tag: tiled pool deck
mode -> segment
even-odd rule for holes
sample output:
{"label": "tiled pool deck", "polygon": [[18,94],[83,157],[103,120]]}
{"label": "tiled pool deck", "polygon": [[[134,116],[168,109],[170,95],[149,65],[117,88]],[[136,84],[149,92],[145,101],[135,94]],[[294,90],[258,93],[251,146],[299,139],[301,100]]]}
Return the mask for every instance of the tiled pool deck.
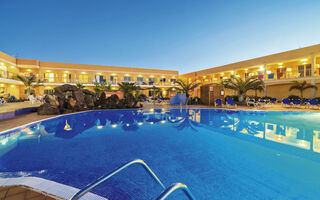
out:
{"label": "tiled pool deck", "polygon": [[42,192],[36,191],[33,190],[33,189],[23,186],[6,186],[4,187],[0,187],[0,199],[3,200],[57,200],[55,199],[60,200],[60,198],[49,195]]}

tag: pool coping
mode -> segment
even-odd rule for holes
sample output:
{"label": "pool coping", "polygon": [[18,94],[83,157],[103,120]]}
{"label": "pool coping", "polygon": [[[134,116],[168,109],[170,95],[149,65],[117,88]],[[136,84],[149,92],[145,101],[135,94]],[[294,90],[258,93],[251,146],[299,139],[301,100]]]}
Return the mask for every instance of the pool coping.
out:
{"label": "pool coping", "polygon": [[[53,196],[64,199],[70,199],[75,193],[79,191],[79,189],[63,184],[42,178],[36,177],[17,177],[15,178],[0,178],[0,186],[24,186]],[[89,192],[89,193],[85,194],[81,199],[86,200],[108,200],[107,198]]]}

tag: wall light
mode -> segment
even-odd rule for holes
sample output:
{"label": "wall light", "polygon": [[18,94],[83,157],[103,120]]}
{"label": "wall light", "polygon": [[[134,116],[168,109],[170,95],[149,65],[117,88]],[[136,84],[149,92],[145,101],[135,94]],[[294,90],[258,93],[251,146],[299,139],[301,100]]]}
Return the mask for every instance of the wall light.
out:
{"label": "wall light", "polygon": [[283,65],[283,63],[278,63],[278,65]]}
{"label": "wall light", "polygon": [[28,72],[31,72],[31,69],[27,69]]}
{"label": "wall light", "polygon": [[267,74],[271,74],[272,72],[271,71],[267,71]]}
{"label": "wall light", "polygon": [[302,62],[309,60],[307,59],[301,59]]}
{"label": "wall light", "polygon": [[283,66],[279,66],[279,68],[283,68]]}
{"label": "wall light", "polygon": [[302,64],[304,65],[308,63],[304,62]]}

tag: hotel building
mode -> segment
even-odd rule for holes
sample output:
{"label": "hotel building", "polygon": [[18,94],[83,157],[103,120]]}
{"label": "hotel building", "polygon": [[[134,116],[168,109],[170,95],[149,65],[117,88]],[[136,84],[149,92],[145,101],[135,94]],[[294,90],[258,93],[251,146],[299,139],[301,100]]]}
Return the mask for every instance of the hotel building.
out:
{"label": "hotel building", "polygon": [[[161,88],[165,97],[168,94],[167,89],[174,85],[175,80],[179,78],[191,81],[196,81],[203,85],[211,83],[219,83],[224,79],[228,78],[233,75],[243,78],[251,76],[257,76],[265,81],[265,90],[262,92],[258,92],[258,96],[268,96],[275,97],[279,99],[285,98],[291,95],[300,95],[298,91],[293,91],[289,92],[292,80],[305,81],[316,85],[319,89],[309,89],[304,92],[304,97],[309,98],[316,97],[320,97],[320,44],[311,46],[243,61],[184,74],[179,76],[178,71],[174,70],[145,69],[139,68],[78,64],[40,61],[31,59],[17,59],[0,51],[0,95],[9,93],[17,98],[25,98],[26,96],[24,92],[25,88],[22,82],[18,81],[15,77],[18,73],[27,76],[36,76],[36,78],[44,82],[43,86],[37,87],[35,91],[37,95],[41,95],[52,92],[54,87],[67,83],[70,84],[82,83],[88,90],[93,90],[94,84],[104,82],[111,83],[113,89],[117,89],[118,82],[133,82],[145,89],[144,91],[148,96],[151,87],[155,86]],[[225,89],[225,95],[236,95],[235,91],[229,89]],[[200,96],[200,86],[193,91],[193,96]],[[254,91],[249,91],[246,95],[254,95]]]}
{"label": "hotel building", "polygon": [[84,85],[86,89],[93,90],[94,84],[103,82],[110,83],[114,90],[118,89],[118,83],[123,82],[133,82],[145,89],[144,93],[148,95],[149,91],[148,88],[155,87],[161,88],[164,97],[168,94],[167,89],[174,85],[175,80],[178,78],[178,71],[174,70],[145,69],[141,68],[121,67],[94,65],[65,63],[40,61],[31,59],[17,59],[2,52],[0,52],[0,95],[7,94],[13,95],[17,98],[26,98],[25,87],[22,82],[15,78],[17,74],[21,74],[25,76],[35,76],[39,80],[43,80],[43,86],[37,87],[35,90],[36,95],[41,95],[53,92],[54,87],[65,84],[73,84],[80,83]]}
{"label": "hotel building", "polygon": [[[314,84],[318,87],[318,90],[312,89],[307,89],[304,93],[304,97],[307,98],[320,97],[320,44],[306,47],[288,51],[265,56],[257,58],[234,63],[207,69],[193,72],[181,75],[180,78],[186,79],[189,81],[196,81],[203,85],[211,83],[220,83],[222,79],[226,79],[233,75],[243,78],[255,75],[264,80],[265,86],[264,92],[259,92],[258,96],[271,96],[280,99],[285,98],[292,94],[295,95],[300,96],[299,91],[294,91],[289,92],[289,89],[292,84],[291,80],[306,81],[309,83]],[[235,91],[228,89],[225,90],[225,95],[236,95]],[[193,96],[200,96],[200,87],[193,91]],[[249,91],[246,95],[254,95],[254,91]]]}

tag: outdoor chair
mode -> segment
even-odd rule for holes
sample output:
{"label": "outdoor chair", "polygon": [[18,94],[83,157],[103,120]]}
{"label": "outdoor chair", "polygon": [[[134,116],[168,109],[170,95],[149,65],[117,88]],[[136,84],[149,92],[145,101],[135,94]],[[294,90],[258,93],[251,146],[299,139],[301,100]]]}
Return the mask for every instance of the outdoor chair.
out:
{"label": "outdoor chair", "polygon": [[319,103],[317,99],[314,99],[310,100],[310,105],[312,108],[317,107],[319,108]]}
{"label": "outdoor chair", "polygon": [[3,104],[7,103],[6,102],[4,98],[0,98],[0,105]]}
{"label": "outdoor chair", "polygon": [[267,103],[265,99],[259,99],[259,100],[256,105],[260,106],[264,106],[268,104]]}
{"label": "outdoor chair", "polygon": [[303,103],[305,107],[306,108],[307,108],[311,105],[310,104],[311,99],[306,98],[306,100],[305,98]]}
{"label": "outdoor chair", "polygon": [[277,103],[277,98],[271,98],[270,102],[274,104],[275,103]]}
{"label": "outdoor chair", "polygon": [[292,102],[292,104],[294,107],[301,106],[301,100],[299,99],[293,99]]}
{"label": "outdoor chair", "polygon": [[255,99],[249,99],[247,102],[247,106],[254,105],[252,106],[256,106],[256,102]]}
{"label": "outdoor chair", "polygon": [[237,107],[237,105],[235,104],[233,99],[231,98],[227,98],[226,104],[228,107],[231,106]]}
{"label": "outdoor chair", "polygon": [[282,100],[281,106],[284,107],[287,105],[291,106],[289,105],[291,105],[290,99],[286,98]]}
{"label": "outdoor chair", "polygon": [[223,106],[222,100],[220,99],[216,99],[215,102],[215,107],[219,106]]}

